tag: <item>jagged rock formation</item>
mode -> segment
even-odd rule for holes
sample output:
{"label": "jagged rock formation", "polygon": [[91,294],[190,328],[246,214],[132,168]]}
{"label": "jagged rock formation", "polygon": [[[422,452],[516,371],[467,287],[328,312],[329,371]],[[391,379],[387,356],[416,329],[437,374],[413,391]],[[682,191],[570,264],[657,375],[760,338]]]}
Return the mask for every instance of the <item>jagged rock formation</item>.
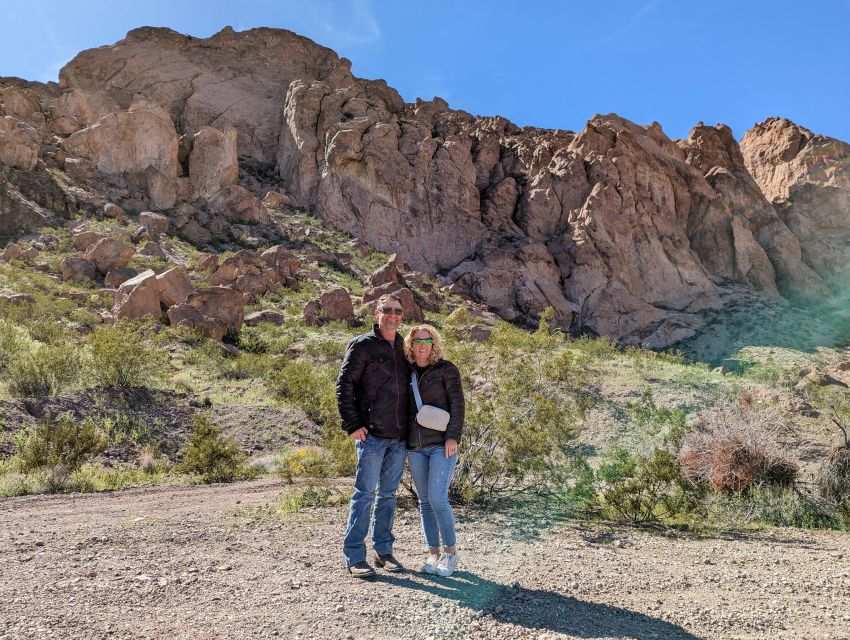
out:
{"label": "jagged rock formation", "polygon": [[[257,29],[237,34],[230,28],[203,40],[166,30],[142,27],[115,45],[83,52],[62,69],[59,87],[6,79],[0,127],[0,195],[0,235],[35,225],[71,206],[101,212],[114,202],[131,214],[150,209],[167,214],[167,230],[199,245],[234,237],[254,247],[274,243],[273,222],[267,208],[294,205],[315,211],[327,222],[423,271],[442,276],[457,291],[487,303],[507,319],[531,322],[550,305],[560,326],[662,347],[692,335],[700,326],[699,311],[721,305],[717,289],[733,282],[798,301],[819,300],[841,285],[850,262],[850,177],[850,146],[782,120],[770,119],[747,132],[739,146],[728,127],[696,125],[686,140],[671,141],[656,123],[642,127],[614,115],[595,115],[579,133],[517,127],[501,117],[478,117],[452,109],[440,98],[408,104],[383,81],[354,78],[348,61],[300,36],[281,30]],[[50,181],[28,192],[21,175],[42,175],[53,166],[87,188],[76,191]],[[242,274],[242,291],[261,294],[256,274]],[[185,322],[202,324],[200,307],[182,308]],[[86,265],[67,263],[68,278],[86,277]]]}

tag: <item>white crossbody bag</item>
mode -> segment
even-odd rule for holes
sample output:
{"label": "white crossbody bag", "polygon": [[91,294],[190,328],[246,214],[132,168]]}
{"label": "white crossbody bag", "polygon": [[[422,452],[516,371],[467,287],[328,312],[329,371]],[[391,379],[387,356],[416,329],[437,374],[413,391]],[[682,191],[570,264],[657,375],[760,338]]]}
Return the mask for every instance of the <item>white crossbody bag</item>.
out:
{"label": "white crossbody bag", "polygon": [[450,418],[449,412],[431,405],[423,405],[418,385],[417,373],[413,371],[411,385],[413,389],[414,397],[418,411],[416,418],[417,422],[423,427],[441,432],[445,432]]}

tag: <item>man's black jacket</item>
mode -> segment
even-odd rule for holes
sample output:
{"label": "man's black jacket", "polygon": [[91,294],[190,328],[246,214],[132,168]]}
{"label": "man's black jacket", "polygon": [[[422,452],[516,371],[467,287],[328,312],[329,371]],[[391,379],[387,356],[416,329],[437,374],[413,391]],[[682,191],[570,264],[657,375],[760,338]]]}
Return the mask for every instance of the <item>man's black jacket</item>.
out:
{"label": "man's black jacket", "polygon": [[410,424],[407,441],[409,448],[419,448],[436,444],[444,444],[446,439],[453,439],[460,442],[464,420],[465,406],[460,373],[454,364],[446,360],[441,360],[429,366],[418,376],[418,384],[422,403],[440,408],[450,413],[450,419],[445,433],[423,427],[416,421],[417,408],[411,391],[410,397]]}
{"label": "man's black jacket", "polygon": [[373,325],[373,331],[354,338],[349,344],[336,384],[336,393],[343,429],[350,434],[362,427],[366,427],[371,435],[401,440],[406,438],[408,422],[410,367],[404,355],[402,338],[397,334],[392,344],[380,334],[378,325]]}

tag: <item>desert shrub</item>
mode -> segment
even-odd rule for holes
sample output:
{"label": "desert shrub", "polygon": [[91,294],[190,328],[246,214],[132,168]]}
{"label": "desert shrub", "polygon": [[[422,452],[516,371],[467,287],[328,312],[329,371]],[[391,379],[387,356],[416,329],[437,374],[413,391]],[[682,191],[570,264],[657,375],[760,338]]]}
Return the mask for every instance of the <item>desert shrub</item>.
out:
{"label": "desert shrub", "polygon": [[26,397],[41,397],[55,395],[74,383],[78,379],[81,361],[79,349],[74,345],[44,345],[28,352],[24,352],[10,361],[7,366],[7,386],[11,394]]}
{"label": "desert shrub", "polygon": [[46,420],[33,429],[27,429],[20,433],[17,440],[19,467],[21,472],[44,471],[48,473],[48,490],[52,492],[60,491],[66,486],[69,476],[76,471],[86,462],[104,451],[107,441],[90,418],[80,422],[72,414],[64,413],[51,420]]}
{"label": "desert shrub", "polygon": [[310,507],[314,508],[336,506],[346,503],[350,499],[334,487],[327,485],[310,484],[306,487],[294,489],[283,493],[278,501],[278,510],[285,513],[294,513]]}
{"label": "desert shrub", "polygon": [[356,451],[352,440],[340,427],[340,421],[336,402],[335,387],[337,366],[317,364],[297,360],[288,363],[270,377],[269,385],[277,396],[301,408],[307,416],[321,427],[322,444],[330,454],[332,475],[349,475],[354,472],[356,461]]}
{"label": "desert shrub", "polygon": [[565,452],[575,437],[589,404],[582,392],[589,380],[589,370],[584,362],[565,355],[570,346],[563,334],[551,331],[544,315],[537,331],[531,333],[503,323],[492,333],[491,344],[495,350],[494,358],[483,361],[476,357],[475,345],[470,352],[459,348],[452,349],[452,358],[461,371],[467,402],[467,412],[458,465],[450,496],[456,501],[488,501],[545,484],[555,460],[566,457]]}
{"label": "desert shrub", "polygon": [[695,430],[685,436],[679,458],[685,475],[695,482],[705,483],[714,490],[728,495],[747,491],[755,485],[789,486],[794,483],[798,469],[797,465],[780,450],[776,440],[776,415],[766,410],[758,411],[741,406],[721,411]]}
{"label": "desert shrub", "polygon": [[99,326],[92,334],[89,341],[90,357],[90,377],[99,385],[116,388],[126,388],[147,385],[163,378],[168,365],[168,353],[149,345],[148,326],[127,320],[120,320],[114,324]]}
{"label": "desert shrub", "polygon": [[11,321],[4,319],[0,319],[0,371],[12,360],[21,353],[28,349],[28,340],[25,332],[23,331]]}
{"label": "desert shrub", "polygon": [[233,439],[223,437],[221,428],[215,425],[204,414],[196,414],[193,418],[190,434],[190,439],[182,461],[176,468],[177,472],[195,474],[202,477],[205,482],[228,482],[247,475],[246,459]]}
{"label": "desert shrub", "polygon": [[283,453],[279,461],[279,474],[290,484],[297,478],[326,478],[333,474],[334,460],[327,451],[317,447],[304,447]]}
{"label": "desert shrub", "polygon": [[598,359],[608,359],[618,353],[618,347],[616,342],[607,337],[602,337],[594,338],[587,336],[581,336],[571,341],[572,348],[582,351],[592,357]]}
{"label": "desert shrub", "polygon": [[309,418],[321,426],[338,425],[339,421],[335,391],[337,367],[330,365],[319,365],[305,361],[297,360],[288,363],[281,369],[273,373],[269,380],[270,387],[277,396],[303,409]]}
{"label": "desert shrub", "polygon": [[645,389],[639,402],[626,404],[626,412],[630,419],[632,427],[644,444],[660,440],[657,444],[664,445],[671,445],[677,449],[680,445],[688,429],[687,420],[687,414],[684,409],[676,407],[672,408],[657,404],[650,389]]}
{"label": "desert shrub", "polygon": [[708,498],[706,514],[707,521],[721,528],[743,528],[761,525],[806,528],[846,528],[846,522],[832,513],[811,496],[792,487],[754,485],[745,493],[735,493],[730,495],[716,494]]}
{"label": "desert shrub", "polygon": [[239,335],[239,348],[246,352],[253,354],[264,354],[269,352],[270,344],[265,334],[263,325],[254,327],[246,326],[241,329]]}
{"label": "desert shrub", "polygon": [[819,470],[816,481],[819,494],[824,499],[836,505],[842,505],[850,501],[850,447],[844,446],[832,449],[827,459]]}
{"label": "desert shrub", "polygon": [[685,477],[674,453],[664,449],[657,449],[645,456],[637,455],[624,447],[618,446],[611,449],[603,456],[596,474],[601,505],[610,515],[636,523],[672,518],[696,508],[700,495],[699,487]]}
{"label": "desert shrub", "polygon": [[62,325],[56,321],[49,318],[35,317],[30,320],[27,324],[27,329],[32,339],[45,344],[57,344],[62,340],[64,332]]}

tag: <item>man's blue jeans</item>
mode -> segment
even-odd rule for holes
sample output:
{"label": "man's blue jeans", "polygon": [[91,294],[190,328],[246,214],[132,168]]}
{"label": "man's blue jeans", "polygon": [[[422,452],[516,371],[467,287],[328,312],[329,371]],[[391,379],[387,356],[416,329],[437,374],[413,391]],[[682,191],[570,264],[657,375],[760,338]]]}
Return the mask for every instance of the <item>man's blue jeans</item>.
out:
{"label": "man's blue jeans", "polygon": [[406,442],[367,435],[366,441],[355,442],[357,457],[355,488],[350,504],[349,517],[343,544],[343,553],[348,567],[366,559],[365,541],[371,521],[373,549],[380,555],[392,553],[392,548],[395,538],[392,533],[392,528],[396,506],[396,491],[403,472],[406,450]]}
{"label": "man's blue jeans", "polygon": [[444,445],[433,445],[424,448],[413,450],[408,453],[408,463],[418,496],[421,520],[426,543],[429,547],[439,547],[441,538],[444,547],[451,547],[456,545],[455,518],[448,497],[448,491],[457,462],[457,452],[449,458],[445,457]]}

